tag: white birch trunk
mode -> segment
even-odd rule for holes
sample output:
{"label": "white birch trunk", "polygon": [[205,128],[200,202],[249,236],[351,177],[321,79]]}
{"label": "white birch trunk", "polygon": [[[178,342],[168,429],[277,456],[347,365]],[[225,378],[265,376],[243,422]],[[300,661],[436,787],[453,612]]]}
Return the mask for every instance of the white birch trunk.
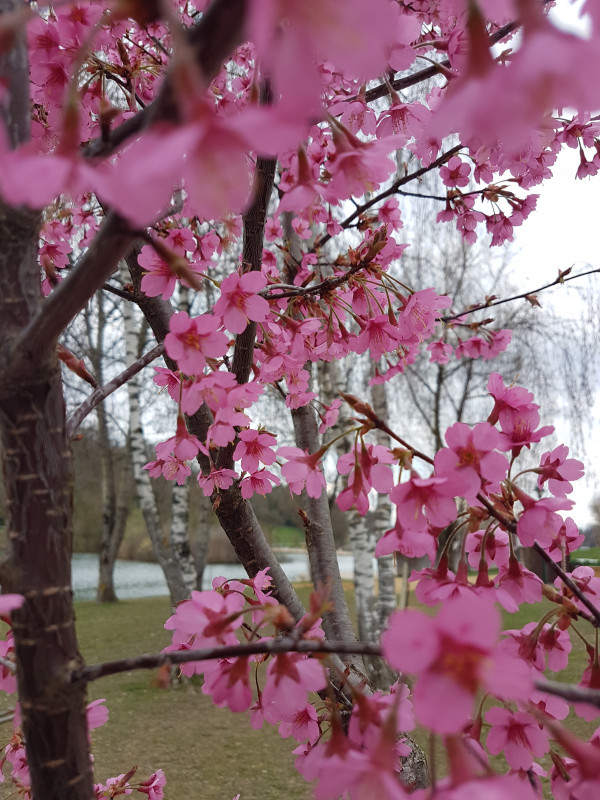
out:
{"label": "white birch trunk", "polygon": [[[359,638],[363,641],[376,642],[379,634],[379,624],[373,570],[374,542],[371,538],[366,518],[362,517],[355,509],[345,513],[348,522],[349,544],[352,552],[354,564],[354,586]],[[334,398],[339,397],[340,393],[348,388],[342,377],[337,361],[321,363],[319,375],[323,403],[329,405]],[[351,426],[347,404],[342,404],[339,418],[331,433],[333,438]],[[339,457],[348,451],[348,442],[341,438],[334,446],[336,452]]]}
{"label": "white birch trunk", "polygon": [[187,480],[183,486],[173,483],[172,494],[171,521],[170,532],[170,549],[179,563],[183,579],[189,596],[196,587],[197,578],[196,567],[190,546],[188,533],[189,527],[189,505],[190,487]]}
{"label": "white birch trunk", "polygon": [[[389,616],[396,607],[395,576],[395,568],[393,555],[378,558],[379,591],[378,596],[378,623],[380,632],[386,627]],[[392,526],[392,506],[389,496],[379,494],[377,500],[377,508],[375,514],[374,537],[376,543]],[[372,390],[373,410],[382,419],[388,421],[388,411],[385,384],[374,384]],[[390,448],[389,435],[377,428],[375,432],[376,444]]]}
{"label": "white birch trunk", "polygon": [[[137,373],[128,383],[129,417],[129,424],[132,464],[138,500],[157,559],[165,575],[173,606],[189,597],[189,589],[180,562],[170,547],[169,542],[163,531],[150,476],[144,466],[148,461],[145,441],[142,428],[139,400],[141,389],[141,373]],[[129,366],[138,359],[138,342],[137,329],[131,305],[125,302],[123,310],[126,352],[126,365]]]}

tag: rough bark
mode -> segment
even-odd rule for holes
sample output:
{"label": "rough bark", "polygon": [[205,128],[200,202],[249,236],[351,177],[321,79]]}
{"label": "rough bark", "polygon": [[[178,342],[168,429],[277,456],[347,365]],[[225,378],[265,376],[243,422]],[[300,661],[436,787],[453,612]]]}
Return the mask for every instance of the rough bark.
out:
{"label": "rough bark", "polygon": [[[44,354],[31,348],[15,349],[15,341],[41,307],[37,251],[40,214],[26,210],[11,208],[0,202],[0,423],[7,516],[7,559],[1,575],[3,589],[25,595],[24,606],[13,614],[19,698],[34,800],[88,800],[94,795],[88,745],[86,715],[86,684],[82,681],[70,683],[70,670],[82,664],[75,633],[71,583],[72,515],[72,486],[71,453],[65,430],[65,411],[60,370],[55,351],[56,339],[49,342]],[[23,33],[17,32],[11,48],[0,51],[0,83],[7,88],[0,113],[13,147],[27,139],[30,123],[26,44]],[[0,15],[22,6],[13,0],[0,0]]]}

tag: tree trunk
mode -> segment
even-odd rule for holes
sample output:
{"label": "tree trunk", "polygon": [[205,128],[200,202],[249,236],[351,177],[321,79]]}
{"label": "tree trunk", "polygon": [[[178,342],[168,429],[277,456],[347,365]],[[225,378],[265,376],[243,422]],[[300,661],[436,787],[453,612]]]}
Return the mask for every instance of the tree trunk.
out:
{"label": "tree trunk", "polygon": [[[141,389],[141,376],[138,372],[127,384],[130,414],[129,429],[132,464],[138,500],[155,554],[165,576],[169,590],[172,604],[176,605],[189,597],[189,590],[181,566],[170,547],[168,537],[163,531],[150,476],[144,466],[147,462],[146,444],[142,429],[139,396]],[[126,304],[123,309],[126,349],[126,365],[129,366],[138,359],[138,337],[131,304]]]}
{"label": "tree trunk", "polygon": [[180,486],[174,483],[172,489],[172,500],[170,534],[169,545],[174,557],[180,565],[183,580],[186,587],[188,597],[196,587],[197,577],[195,562],[191,552],[189,541],[189,501],[190,487],[188,481],[184,485]]}
{"label": "tree trunk", "polygon": [[[394,560],[392,555],[378,558],[378,575],[379,579],[378,598],[378,618],[379,632],[387,626],[389,615],[396,609],[395,575]],[[388,494],[379,494],[377,498],[377,507],[375,513],[374,537],[375,543],[390,529],[392,522],[392,505]],[[385,384],[373,384],[372,389],[373,408],[378,417],[388,422],[388,409]],[[389,448],[391,443],[388,435],[380,429],[375,429],[376,444]]]}
{"label": "tree trunk", "polygon": [[[21,716],[34,800],[90,800],[94,793],[87,732],[85,682],[70,683],[70,670],[82,664],[75,632],[71,582],[72,525],[72,479],[70,443],[67,438],[61,375],[55,351],[49,347],[41,357],[37,349],[13,348],[14,341],[40,308],[41,300],[37,256],[40,213],[10,207],[0,201],[0,428],[6,501],[7,557],[1,576],[3,589],[25,595],[24,605],[12,614]],[[27,140],[30,124],[27,51],[23,28],[14,31],[10,49],[0,49],[0,81],[6,92],[0,107],[0,123],[5,123],[11,148]],[[13,0],[0,0],[0,15],[21,9],[22,4]]]}
{"label": "tree trunk", "polygon": [[[98,424],[98,439],[101,467],[102,514],[99,559],[99,572],[97,592],[97,602],[117,602],[117,597],[114,585],[114,568],[118,547],[125,528],[117,529],[117,493],[114,464],[114,454],[110,439],[105,405],[101,402],[96,409]],[[101,291],[97,295],[97,313],[96,336],[94,342],[88,309],[85,313],[88,333],[88,346],[91,362],[98,385],[104,385],[104,374],[103,363],[105,322],[104,299]]]}
{"label": "tree trunk", "polygon": [[197,543],[194,550],[196,573],[196,590],[201,591],[203,587],[203,577],[208,551],[210,540],[210,535],[209,518],[210,514],[208,506],[205,502],[199,503],[198,512],[199,517],[197,525],[198,531],[198,536]]}
{"label": "tree trunk", "polygon": [[2,349],[0,360],[0,416],[6,496],[8,559],[2,570],[2,589],[26,595],[24,606],[13,614],[18,683],[22,722],[31,775],[34,800],[88,800],[93,796],[91,768],[87,744],[86,685],[69,683],[69,671],[82,663],[75,634],[71,584],[72,516],[72,481],[70,444],[65,433],[65,411],[60,370],[55,353],[41,360],[35,352],[11,352],[13,339],[34,314],[40,302],[37,244],[39,215],[20,209],[12,209],[0,203],[0,326]]}

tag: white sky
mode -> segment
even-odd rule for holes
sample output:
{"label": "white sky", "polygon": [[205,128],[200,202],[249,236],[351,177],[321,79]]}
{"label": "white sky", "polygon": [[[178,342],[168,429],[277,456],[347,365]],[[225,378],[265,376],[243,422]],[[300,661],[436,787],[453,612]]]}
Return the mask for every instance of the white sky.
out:
{"label": "white sky", "polygon": [[[517,232],[513,257],[511,261],[511,276],[522,290],[534,289],[555,278],[559,270],[574,266],[573,273],[600,266],[600,176],[577,181],[574,176],[579,162],[578,150],[565,149],[553,168],[554,178],[533,191],[540,194],[537,209]],[[589,504],[593,496],[600,493],[598,478],[600,474],[600,379],[596,374],[597,400],[590,412],[593,421],[584,459],[589,477],[579,481],[571,497],[578,503],[570,514],[581,527],[591,522]],[[565,287],[558,287],[545,294],[540,294],[539,299],[543,306],[550,304],[559,312],[570,318],[579,318],[583,306],[574,291],[565,291]],[[569,430],[564,421],[552,417],[552,409],[541,408],[542,424],[554,424],[560,440],[569,446]],[[591,278],[584,278],[579,282],[573,282],[571,286],[578,284],[583,287]],[[539,309],[532,309],[532,313],[541,313]],[[572,451],[574,457],[581,455]]]}

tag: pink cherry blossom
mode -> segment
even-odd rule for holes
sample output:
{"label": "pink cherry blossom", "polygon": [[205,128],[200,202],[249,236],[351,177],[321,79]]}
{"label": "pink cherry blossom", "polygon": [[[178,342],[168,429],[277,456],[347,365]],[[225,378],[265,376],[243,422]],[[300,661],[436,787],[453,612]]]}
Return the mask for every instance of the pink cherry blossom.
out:
{"label": "pink cherry blossom", "polygon": [[557,672],[566,668],[568,661],[568,657],[572,647],[568,632],[560,629],[555,625],[546,624],[540,627],[535,621],[527,624],[520,630],[509,630],[502,632],[508,637],[498,646],[501,650],[517,655],[531,664],[536,669],[541,672],[546,668],[546,659],[549,670]]}
{"label": "pink cherry blossom", "polygon": [[495,401],[493,409],[487,421],[494,426],[498,421],[500,412],[506,410],[518,411],[522,409],[528,409],[533,407],[533,394],[522,387],[514,386],[513,385],[506,387],[501,376],[497,373],[492,373],[489,378],[487,387],[488,391]]}
{"label": "pink cherry blossom", "polygon": [[494,450],[500,445],[501,437],[497,430],[488,423],[479,423],[472,428],[459,421],[446,430],[445,436],[448,447],[438,451],[434,460],[435,472],[437,476],[446,478],[448,493],[464,496],[468,503],[477,504],[477,492],[497,491],[500,483],[506,476],[509,464],[506,458]]}
{"label": "pink cherry blossom", "polygon": [[439,733],[451,733],[460,730],[471,714],[476,692],[479,687],[501,695],[526,696],[529,685],[528,673],[522,671],[518,662],[495,651],[495,644],[499,632],[500,618],[492,603],[482,598],[463,597],[446,602],[435,619],[419,611],[411,610],[396,612],[390,620],[389,628],[382,637],[382,645],[385,656],[394,668],[419,675],[414,690],[415,713],[419,721]]}
{"label": "pink cherry blossom", "polygon": [[193,460],[198,455],[200,443],[197,437],[189,433],[183,416],[179,415],[177,421],[177,431],[175,436],[167,440],[156,445],[156,452],[158,459],[166,460],[171,453],[177,458],[183,461]]}
{"label": "pink cherry blossom", "polygon": [[521,542],[525,546],[533,546],[535,540],[543,547],[549,547],[554,539],[559,533],[564,523],[562,518],[555,512],[559,510],[570,509],[574,503],[562,497],[558,498],[550,497],[536,501],[523,492],[519,490],[517,495],[523,504],[525,509],[517,521],[517,533]]}
{"label": "pink cherry blossom", "polygon": [[190,375],[196,375],[201,373],[206,365],[206,357],[217,358],[227,353],[228,343],[223,333],[218,330],[219,326],[218,320],[211,315],[207,314],[191,319],[186,312],[180,312],[172,315],[169,324],[170,331],[165,338],[165,347],[168,355],[175,360],[182,371]]}
{"label": "pink cherry blossom", "polygon": [[530,768],[534,758],[540,758],[546,754],[549,748],[548,736],[535,718],[526,712],[522,711],[513,712],[505,708],[495,707],[486,712],[485,719],[492,727],[488,734],[486,744],[488,750],[495,755],[503,751],[510,766],[514,769],[526,770]]}
{"label": "pink cherry blossom", "polygon": [[512,613],[516,611],[521,603],[538,603],[542,598],[542,581],[533,573],[521,565],[514,556],[510,556],[508,564],[500,566],[496,580],[496,597],[505,609]]}
{"label": "pink cherry blossom", "polygon": [[109,716],[109,712],[107,708],[104,704],[106,701],[104,698],[93,701],[88,704],[86,712],[87,720],[88,730],[92,730],[102,726],[107,722]]}
{"label": "pink cherry blossom", "polygon": [[239,441],[234,451],[233,456],[234,460],[240,460],[242,469],[250,473],[255,472],[259,469],[259,463],[269,466],[274,463],[276,457],[272,448],[277,444],[277,440],[272,434],[258,430],[249,429],[240,431],[238,435]]}
{"label": "pink cherry blossom", "polygon": [[362,515],[366,514],[369,505],[368,500],[368,494],[371,488],[380,493],[388,494],[393,485],[393,475],[387,464],[393,463],[394,457],[387,448],[379,445],[366,445],[362,441],[359,449],[343,455],[338,460],[338,472],[343,475],[349,473],[347,488],[338,495],[337,502],[339,507],[343,510],[356,506],[357,511]]}
{"label": "pink cherry blossom", "polygon": [[240,277],[237,273],[233,273],[223,280],[221,284],[221,294],[214,307],[214,312],[216,316],[221,318],[225,327],[233,333],[242,333],[250,320],[257,322],[264,321],[269,317],[269,303],[257,294],[266,284],[266,278],[261,272],[247,272]]}
{"label": "pink cherry blossom", "polygon": [[238,477],[236,471],[231,469],[223,468],[219,470],[212,469],[208,476],[198,475],[198,484],[205,496],[211,496],[214,490],[225,490],[231,487],[234,480]]}
{"label": "pink cherry blossom", "polygon": [[229,659],[220,659],[205,666],[202,693],[212,697],[214,704],[221,708],[227,707],[234,712],[246,711],[252,705],[253,699],[250,683],[250,669],[249,658],[231,658]]}
{"label": "pink cherry blossom", "polygon": [[163,788],[166,784],[166,778],[162,769],[160,769],[153,773],[148,780],[143,782],[136,787],[138,792],[148,794],[148,800],[163,800],[164,796]]}
{"label": "pink cherry blossom", "polygon": [[290,653],[276,655],[269,663],[261,700],[265,709],[272,704],[274,708],[270,712],[280,719],[293,717],[297,713],[303,711],[306,705],[308,693],[318,691],[326,686],[326,678],[322,666],[318,661],[299,654]]}
{"label": "pink cherry blossom", "polygon": [[375,549],[375,554],[377,558],[397,552],[409,558],[419,558],[426,555],[432,563],[435,559],[437,547],[437,541],[427,528],[416,530],[412,528],[404,528],[399,517],[397,517],[393,528],[385,532],[383,536],[378,540]]}
{"label": "pink cherry blossom", "polygon": [[563,556],[567,556],[582,545],[585,537],[580,532],[572,518],[568,517],[563,523],[559,529],[555,537],[548,548],[546,548],[547,552],[554,561],[558,561],[562,560]]}
{"label": "pink cherry blossom", "polygon": [[298,494],[305,488],[309,496],[315,498],[320,497],[326,485],[325,479],[319,467],[321,452],[311,454],[296,447],[285,447],[278,448],[277,455],[286,459],[281,468],[282,474],[288,483],[290,489],[294,494]]}
{"label": "pink cherry blossom", "polygon": [[261,469],[242,479],[240,486],[241,493],[243,498],[248,499],[255,493],[263,495],[269,494],[272,490],[274,485],[280,485],[280,479],[276,475],[265,469]]}
{"label": "pink cherry blossom", "polygon": [[512,450],[513,454],[518,454],[524,446],[529,448],[532,443],[538,442],[544,437],[554,432],[554,426],[545,426],[538,428],[540,417],[537,407],[521,407],[517,410],[509,409],[502,410],[499,414],[499,420],[502,431],[499,449],[506,450]]}
{"label": "pink cherry blossom", "polygon": [[421,340],[429,337],[433,330],[439,311],[452,305],[451,298],[444,295],[440,296],[431,288],[413,293],[403,304],[398,321],[399,328],[404,339],[410,339],[415,335]]}
{"label": "pink cherry blossom", "polygon": [[468,561],[472,568],[478,568],[482,553],[482,546],[484,549],[484,556],[486,560],[499,566],[508,564],[510,548],[509,550],[508,534],[504,531],[498,530],[489,533],[483,530],[479,530],[468,534],[465,545],[465,549],[468,554]]}
{"label": "pink cherry blossom", "polygon": [[172,295],[177,281],[176,276],[171,266],[162,258],[159,255],[154,248],[149,245],[145,245],[141,250],[138,259],[138,263],[146,271],[142,278],[141,287],[142,291],[150,297],[161,296],[165,299],[169,299]]}
{"label": "pink cherry blossom", "polygon": [[469,185],[470,175],[470,166],[464,162],[457,156],[452,156],[445,166],[441,167],[439,174],[444,184],[449,187],[465,187]]}
{"label": "pink cherry blossom", "polygon": [[570,481],[580,479],[583,475],[583,464],[579,460],[566,458],[570,449],[564,445],[560,445],[553,450],[542,455],[539,470],[538,485],[541,489],[547,480],[548,488],[553,495],[563,496],[571,492],[573,488]]}
{"label": "pink cherry blossom", "polygon": [[427,521],[432,525],[438,528],[443,528],[456,518],[456,508],[452,492],[447,488],[447,478],[437,477],[421,478],[414,472],[409,480],[394,487],[390,494],[390,498],[397,507],[398,518],[405,529],[418,531],[426,527]]}

